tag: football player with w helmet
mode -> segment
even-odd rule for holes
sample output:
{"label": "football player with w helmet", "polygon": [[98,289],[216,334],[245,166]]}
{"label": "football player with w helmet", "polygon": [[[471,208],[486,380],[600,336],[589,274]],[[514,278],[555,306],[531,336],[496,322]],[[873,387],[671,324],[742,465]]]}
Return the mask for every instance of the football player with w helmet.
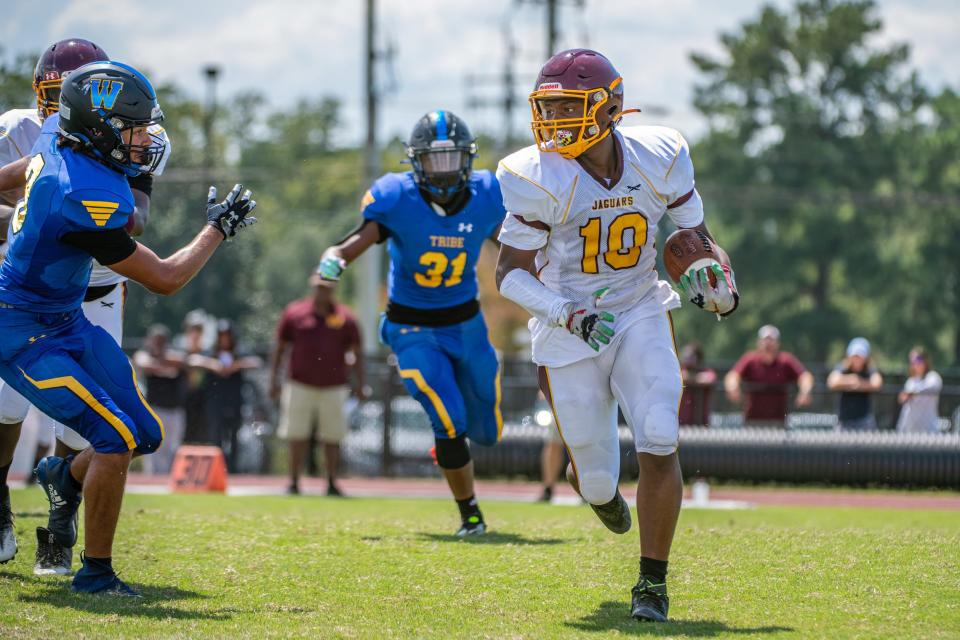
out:
{"label": "football player with w helmet", "polygon": [[[680,305],[679,296],[657,275],[655,239],[659,223],[666,215],[679,227],[707,231],[687,143],[676,130],[658,126],[617,127],[623,114],[623,79],[607,58],[593,50],[575,49],[555,54],[543,67],[530,96],[535,144],[502,159],[497,172],[507,213],[499,238],[502,244],[496,273],[500,293],[531,312],[532,358],[538,364],[541,388],[553,407],[557,426],[570,455],[567,477],[608,529],[622,535],[632,527],[629,507],[619,491],[618,404],[634,434],[640,470],[637,499],[640,540],[640,576],[632,591],[631,614],[637,620],[666,621],[668,612],[667,563],[681,503],[682,481],[677,455],[679,403],[682,383],[669,312]],[[685,274],[699,283],[695,295],[704,297],[703,306],[724,315],[736,309],[738,298],[728,257],[722,253],[723,279],[711,286],[706,272]]]}
{"label": "football player with w helmet", "polygon": [[[80,38],[70,38],[54,43],[45,49],[35,67],[33,86],[36,97],[36,108],[11,110],[0,116],[0,238],[4,241],[2,254],[6,254],[8,223],[17,201],[24,197],[27,168],[33,146],[43,137],[54,139],[60,128],[60,94],[65,77],[87,63],[110,60],[105,51],[95,43]],[[29,402],[8,384],[0,382],[0,564],[11,559],[17,550],[9,508],[9,501],[6,477],[25,417],[31,409]],[[120,345],[123,331],[123,316],[127,278],[96,262],[82,304],[83,313],[92,323],[105,329]],[[137,205],[128,225],[129,234],[137,236],[142,233],[148,220],[153,177],[162,173],[171,152],[169,141],[161,124],[152,124],[147,130],[162,152],[154,157],[144,172],[126,178]],[[66,574],[71,572],[72,558],[70,549],[58,543],[47,527],[37,527],[38,544],[34,571],[36,575]],[[58,456],[66,456],[87,447],[88,443],[73,430],[34,409],[39,441],[48,443],[47,435],[56,434]]]}

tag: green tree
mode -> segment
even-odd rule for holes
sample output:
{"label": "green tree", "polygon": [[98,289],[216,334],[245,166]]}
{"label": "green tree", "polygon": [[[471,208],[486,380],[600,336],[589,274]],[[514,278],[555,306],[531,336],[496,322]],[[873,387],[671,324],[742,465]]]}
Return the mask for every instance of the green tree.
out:
{"label": "green tree", "polygon": [[36,104],[36,99],[32,88],[33,78],[33,72],[39,55],[30,53],[18,55],[11,60],[6,60],[0,47],[0,114],[11,109],[33,108]]}
{"label": "green tree", "polygon": [[710,121],[710,132],[693,151],[699,179],[715,233],[734,259],[744,304],[734,321],[718,326],[701,317],[681,319],[681,327],[706,338],[728,358],[750,343],[757,326],[769,322],[780,324],[789,348],[822,361],[838,352],[853,334],[867,334],[888,351],[902,349],[907,334],[922,330],[898,303],[904,287],[895,277],[898,251],[891,236],[906,204],[899,193],[903,144],[915,131],[926,96],[916,74],[907,67],[908,50],[905,45],[882,46],[875,43],[882,26],[871,1],[805,0],[784,11],[767,5],[757,18],[720,37],[724,55],[716,58],[701,54],[690,56],[704,78],[695,88],[694,106]]}

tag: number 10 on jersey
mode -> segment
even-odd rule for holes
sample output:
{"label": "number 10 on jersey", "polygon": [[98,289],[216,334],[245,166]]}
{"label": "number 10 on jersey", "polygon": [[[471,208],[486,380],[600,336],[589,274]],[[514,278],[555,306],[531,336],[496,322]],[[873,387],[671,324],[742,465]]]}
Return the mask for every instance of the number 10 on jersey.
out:
{"label": "number 10 on jersey", "polygon": [[[639,261],[642,248],[647,243],[648,224],[646,219],[640,212],[630,212],[618,215],[608,226],[606,237],[606,250],[603,254],[604,263],[616,270],[634,267]],[[602,230],[602,219],[594,216],[578,229],[583,240],[583,255],[581,266],[584,273],[598,273]],[[632,230],[633,242],[628,246],[627,232]]]}

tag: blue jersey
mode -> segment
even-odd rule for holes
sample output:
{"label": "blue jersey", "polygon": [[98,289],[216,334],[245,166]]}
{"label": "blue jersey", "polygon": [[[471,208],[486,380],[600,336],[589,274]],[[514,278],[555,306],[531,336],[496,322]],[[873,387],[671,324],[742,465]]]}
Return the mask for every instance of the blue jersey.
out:
{"label": "blue jersey", "polygon": [[39,312],[62,312],[80,307],[89,282],[93,259],[85,250],[60,241],[69,232],[101,231],[125,226],[134,208],[133,195],[124,176],[83,154],[66,147],[58,148],[56,135],[44,135],[50,131],[46,127],[32,150],[33,156],[28,166],[25,194],[11,218],[8,233],[9,249],[0,270],[0,301],[21,309]]}
{"label": "blue jersey", "polygon": [[364,219],[378,222],[388,235],[388,248],[391,261],[388,282],[388,293],[390,300],[401,305],[422,309],[450,308],[477,298],[476,265],[483,242],[492,236],[506,215],[498,183],[491,171],[473,171],[468,184],[471,194],[470,200],[460,212],[449,216],[440,216],[421,195],[411,172],[386,174],[377,180],[366,194],[362,203]]}

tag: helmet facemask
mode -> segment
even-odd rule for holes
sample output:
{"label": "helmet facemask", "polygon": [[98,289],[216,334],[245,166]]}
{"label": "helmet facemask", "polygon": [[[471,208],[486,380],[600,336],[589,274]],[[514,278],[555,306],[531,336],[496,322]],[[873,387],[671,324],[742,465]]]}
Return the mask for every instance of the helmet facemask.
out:
{"label": "helmet facemask", "polygon": [[64,133],[65,137],[79,142],[95,156],[129,176],[151,173],[160,165],[165,149],[165,143],[159,132],[145,132],[151,142],[144,144],[133,144],[133,129],[158,125],[163,121],[163,112],[157,106],[148,120],[132,120],[116,115],[108,116],[100,121],[102,125],[90,131],[90,139],[79,135]]}
{"label": "helmet facemask", "polygon": [[[141,174],[154,172],[161,162],[165,148],[165,143],[160,133],[147,130],[145,134],[149,137],[150,143],[134,145],[123,141],[127,139],[132,140],[132,129],[145,126],[150,127],[158,124],[162,119],[162,112],[159,120],[152,120],[146,123],[131,123],[118,130],[121,142],[110,153],[111,159],[115,160],[126,168],[131,168]],[[129,138],[124,135],[127,131],[131,132]],[[115,117],[110,120],[120,120]]]}
{"label": "helmet facemask", "polygon": [[[620,113],[609,114],[611,107],[617,107],[615,111],[620,112],[619,106],[613,101],[623,93],[616,90],[622,81],[618,77],[609,87],[584,90],[575,90],[563,89],[559,83],[543,83],[529,97],[532,115],[532,129],[537,146],[542,152],[556,152],[568,159],[575,158],[607,136],[620,118]],[[543,102],[554,100],[575,100],[582,104],[581,116],[569,118],[555,118],[549,119],[544,117]]]}
{"label": "helmet facemask", "polygon": [[42,120],[58,112],[59,108],[60,93],[63,80],[59,75],[56,79],[43,80],[34,82],[33,87],[36,95],[38,114]]}
{"label": "helmet facemask", "polygon": [[459,146],[453,140],[434,140],[428,148],[407,147],[407,155],[412,165],[415,179],[418,185],[434,195],[448,197],[462,190],[468,182],[472,168],[472,161],[477,152],[477,145],[471,142],[469,147]]}

